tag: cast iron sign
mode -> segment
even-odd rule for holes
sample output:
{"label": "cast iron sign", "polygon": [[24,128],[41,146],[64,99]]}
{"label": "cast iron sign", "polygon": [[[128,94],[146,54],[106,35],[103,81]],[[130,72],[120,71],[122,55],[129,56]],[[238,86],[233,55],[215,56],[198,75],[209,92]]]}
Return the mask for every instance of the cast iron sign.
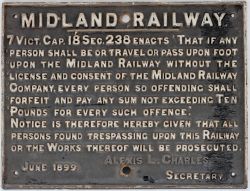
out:
{"label": "cast iron sign", "polygon": [[5,3],[3,11],[4,27],[2,68],[4,68],[4,163],[3,186],[7,188],[242,188],[246,186],[245,138],[246,134],[245,60],[244,3],[210,3],[137,3],[47,4]]}

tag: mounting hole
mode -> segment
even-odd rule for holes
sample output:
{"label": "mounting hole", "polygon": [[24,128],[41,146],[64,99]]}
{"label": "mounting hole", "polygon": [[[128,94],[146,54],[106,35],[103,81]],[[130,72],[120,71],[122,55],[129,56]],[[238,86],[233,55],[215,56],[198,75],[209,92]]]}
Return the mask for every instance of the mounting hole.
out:
{"label": "mounting hole", "polygon": [[11,15],[13,16],[13,18],[17,19],[18,17],[18,15],[16,14]]}
{"label": "mounting hole", "polygon": [[236,175],[235,171],[234,173],[233,171],[231,174],[232,177],[235,177]]}
{"label": "mounting hole", "polygon": [[128,175],[131,171],[130,167],[126,166],[122,168],[122,172],[124,175]]}
{"label": "mounting hole", "polygon": [[13,172],[15,176],[18,176],[19,174],[20,173],[16,170]]}

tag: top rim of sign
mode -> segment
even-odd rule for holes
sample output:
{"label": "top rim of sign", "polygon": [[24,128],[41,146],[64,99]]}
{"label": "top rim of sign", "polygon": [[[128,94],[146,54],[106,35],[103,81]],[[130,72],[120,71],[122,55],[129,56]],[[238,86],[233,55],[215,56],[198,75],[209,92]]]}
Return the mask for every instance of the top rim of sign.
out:
{"label": "top rim of sign", "polygon": [[52,0],[38,1],[34,1],[20,0],[18,1],[6,0],[2,2],[3,7],[6,6],[32,6],[30,7],[39,6],[46,6],[44,7],[53,6],[73,6],[80,5],[97,6],[95,5],[102,6],[121,6],[142,5],[147,5],[151,6],[164,5],[177,5],[175,6],[193,5],[242,5],[246,6],[247,2],[247,0],[236,0],[238,1],[230,0],[217,0],[219,1],[211,0],[202,1],[193,0],[195,1],[186,0],[188,1],[180,0],[166,0],[154,1],[146,0],[142,1],[132,0],[113,0],[109,1],[101,0],[93,1],[83,0],[85,1],[78,0],[64,1],[66,0],[56,2]]}

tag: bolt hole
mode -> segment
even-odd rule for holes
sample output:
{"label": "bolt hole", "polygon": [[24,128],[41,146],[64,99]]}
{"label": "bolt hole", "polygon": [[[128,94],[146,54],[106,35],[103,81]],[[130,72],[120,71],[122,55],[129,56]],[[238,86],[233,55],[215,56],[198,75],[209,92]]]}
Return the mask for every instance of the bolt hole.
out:
{"label": "bolt hole", "polygon": [[126,166],[122,168],[122,173],[126,175],[128,175],[131,171],[130,167]]}
{"label": "bolt hole", "polygon": [[14,17],[12,18],[16,18],[14,19],[18,18],[18,15],[16,14],[11,15]]}

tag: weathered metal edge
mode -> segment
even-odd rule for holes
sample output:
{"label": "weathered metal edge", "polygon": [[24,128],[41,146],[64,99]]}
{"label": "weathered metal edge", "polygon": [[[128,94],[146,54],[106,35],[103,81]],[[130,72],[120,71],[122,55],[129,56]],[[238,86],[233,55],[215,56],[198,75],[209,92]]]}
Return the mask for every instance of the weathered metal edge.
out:
{"label": "weathered metal edge", "polygon": [[[115,6],[143,5],[153,6],[152,5],[158,6],[161,5],[178,5],[183,6],[183,4],[198,5],[212,5],[216,6],[221,5],[241,5],[243,9],[243,38],[245,39],[243,43],[244,53],[244,104],[245,122],[244,135],[244,171],[244,180],[243,184],[231,185],[232,184],[214,185],[178,185],[180,186],[163,184],[161,185],[120,185],[105,185],[107,184],[99,185],[58,185],[25,185],[5,184],[4,179],[5,166],[4,163],[5,156],[4,141],[4,100],[5,98],[3,90],[1,103],[2,101],[1,115],[2,119],[1,124],[1,155],[2,159],[1,186],[4,189],[115,189],[148,189],[152,188],[157,189],[163,189],[167,188],[174,189],[178,188],[179,189],[183,188],[190,189],[194,188],[207,189],[215,189],[220,188],[227,189],[246,189],[248,186],[247,172],[248,170],[248,162],[247,158],[248,154],[248,115],[247,88],[248,84],[247,81],[248,77],[247,68],[247,28],[246,24],[247,0],[230,1],[222,0],[221,1],[193,2],[186,1],[178,2],[166,2],[162,1],[158,2],[125,2],[127,1],[119,2],[108,2]],[[110,4],[107,5],[103,2],[97,2],[58,2],[54,3],[48,2],[2,2],[2,9],[1,50],[1,86],[4,91],[4,48],[3,44],[4,40],[5,12],[5,7],[9,6],[61,6],[67,4],[67,6],[85,5],[92,6],[98,5],[99,6],[110,6]]]}
{"label": "weathered metal edge", "polygon": [[68,1],[52,2],[37,1],[31,2],[4,2],[2,3],[3,7],[8,6],[36,6],[45,6],[43,7],[52,6],[66,6],[64,5],[71,6],[83,5],[92,6],[110,6],[112,3],[112,6],[130,6],[128,5],[138,6],[142,5],[147,6],[151,6],[156,5],[154,6],[165,5],[170,5],[183,6],[184,4],[189,5],[216,5],[214,6],[221,5],[239,5],[246,6],[246,4],[247,0],[242,0],[232,1],[222,0],[218,1],[212,0],[213,1],[191,2],[190,0],[184,1],[185,0],[175,2],[170,0],[170,1],[165,0],[146,2],[148,1],[133,2],[124,0],[119,2],[115,1],[108,1],[108,4],[102,1],[82,2],[72,2]]}
{"label": "weathered metal edge", "polygon": [[4,127],[4,105],[5,107],[4,98],[5,100],[4,91],[4,86],[5,82],[4,75],[4,34],[5,18],[4,20],[5,10],[4,5],[3,3],[1,9],[2,7],[1,24],[2,22],[1,29],[1,64],[0,68],[1,74],[1,106],[2,106],[0,110],[1,110],[1,125],[0,123],[1,131],[0,129],[1,135],[1,175],[1,179],[0,183],[2,188],[4,188],[4,178],[5,168],[5,164],[4,160],[5,160],[4,137],[5,132]]}
{"label": "weathered metal edge", "polygon": [[83,185],[21,185],[5,184],[3,188],[4,189],[181,189],[185,188],[186,189],[246,189],[248,185],[243,184],[233,185],[229,184],[225,185],[180,185],[179,186],[173,185],[164,185],[166,184],[158,185],[154,184],[148,185],[101,185],[93,185],[89,184]]}
{"label": "weathered metal edge", "polygon": [[248,186],[248,173],[247,175],[248,169],[248,81],[247,62],[247,18],[247,2],[246,0],[243,4],[243,39],[245,39],[243,43],[244,53],[244,85],[245,91],[244,98],[245,106],[244,104],[245,120],[244,137],[245,141],[244,139],[245,146],[244,144],[245,151],[244,158],[245,159],[244,166],[245,173],[244,174],[244,180],[245,188],[249,187]]}

